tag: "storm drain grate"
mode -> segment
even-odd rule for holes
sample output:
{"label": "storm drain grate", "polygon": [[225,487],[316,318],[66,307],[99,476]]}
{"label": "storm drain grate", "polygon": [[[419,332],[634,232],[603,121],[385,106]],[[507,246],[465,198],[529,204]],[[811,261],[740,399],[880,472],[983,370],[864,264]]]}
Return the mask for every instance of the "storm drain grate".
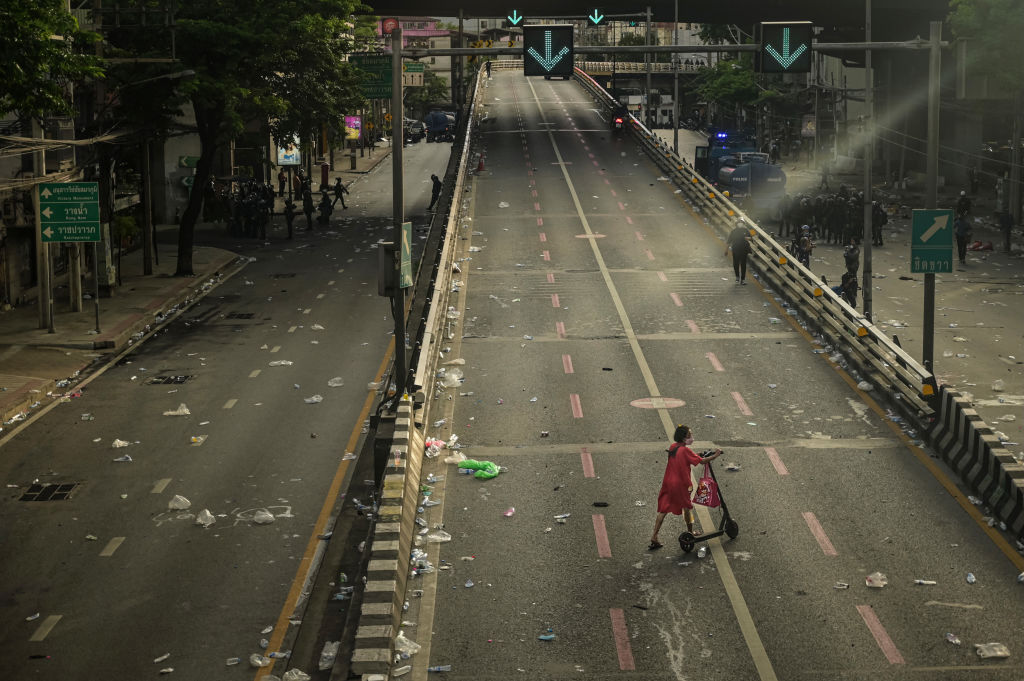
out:
{"label": "storm drain grate", "polygon": [[163,376],[156,376],[149,381],[150,384],[166,385],[169,384],[182,384],[194,377],[191,375],[165,375]]}
{"label": "storm drain grate", "polygon": [[296,277],[296,273],[278,273],[271,275],[271,279],[288,279]]}
{"label": "storm drain grate", "polygon": [[226,315],[226,319],[252,319],[255,313],[249,312],[233,312]]}
{"label": "storm drain grate", "polygon": [[20,501],[58,501],[70,499],[73,492],[77,487],[79,483],[56,483],[52,484],[32,484],[28,490],[21,496]]}

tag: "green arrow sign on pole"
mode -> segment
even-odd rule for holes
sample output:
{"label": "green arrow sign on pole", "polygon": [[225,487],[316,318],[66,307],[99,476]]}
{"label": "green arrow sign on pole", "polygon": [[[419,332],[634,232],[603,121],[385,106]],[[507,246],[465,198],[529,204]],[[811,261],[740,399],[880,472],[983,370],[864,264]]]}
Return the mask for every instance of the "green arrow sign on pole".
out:
{"label": "green arrow sign on pole", "polygon": [[604,18],[603,12],[599,9],[595,8],[592,13],[588,18],[593,25],[596,26],[602,22]]}
{"label": "green arrow sign on pole", "polygon": [[367,99],[386,99],[392,97],[392,59],[391,55],[367,54],[352,54],[349,61],[364,74],[360,85],[362,93]]}
{"label": "green arrow sign on pole", "polygon": [[761,39],[760,37],[761,48],[758,54],[757,71],[763,73],[805,73],[811,70],[811,49],[813,38],[813,25],[809,22],[764,22],[760,24]]}
{"label": "green arrow sign on pole", "polygon": [[953,211],[948,209],[930,210],[915,209],[913,212],[911,250],[911,273],[933,273],[952,272],[953,222]]}
{"label": "green arrow sign on pole", "polygon": [[43,183],[38,186],[40,211],[39,220],[43,242],[89,242],[101,240],[98,182],[79,182],[77,183]]}
{"label": "green arrow sign on pole", "polygon": [[517,10],[514,9],[511,15],[508,15],[507,18],[513,26],[517,25],[523,20],[523,16],[518,14]]}
{"label": "green arrow sign on pole", "polygon": [[523,27],[524,61],[524,76],[554,76],[571,77],[573,73],[573,25],[546,25],[528,25]]}

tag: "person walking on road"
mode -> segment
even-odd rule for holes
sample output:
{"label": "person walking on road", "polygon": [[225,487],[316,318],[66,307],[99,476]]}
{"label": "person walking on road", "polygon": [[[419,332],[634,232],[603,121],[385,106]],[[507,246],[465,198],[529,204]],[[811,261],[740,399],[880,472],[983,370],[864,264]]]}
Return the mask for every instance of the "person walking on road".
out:
{"label": "person walking on road", "polygon": [[1013,217],[1009,211],[1003,211],[1000,215],[1000,225],[1004,241],[1004,249],[1006,253],[1011,253],[1011,233],[1013,225]]}
{"label": "person walking on road", "polygon": [[663,547],[657,536],[668,513],[676,515],[684,514],[687,530],[695,536],[700,536],[700,532],[694,532],[693,504],[691,499],[692,489],[691,467],[715,459],[723,452],[719,449],[706,456],[697,455],[690,447],[693,442],[692,430],[687,426],[679,425],[676,429],[673,437],[674,441],[668,450],[668,459],[658,499],[658,506],[656,520],[648,550],[656,550]]}
{"label": "person walking on road", "polygon": [[971,212],[972,204],[971,200],[967,195],[966,191],[961,191],[956,206],[956,212],[957,216],[966,215]]}
{"label": "person walking on road", "polygon": [[725,252],[722,255],[727,256],[730,249],[732,250],[734,271],[737,284],[746,285],[745,279],[747,264],[747,259],[751,249],[749,240],[750,236],[749,230],[743,221],[739,221],[736,226],[727,239]]}
{"label": "person walking on road", "polygon": [[431,178],[433,184],[432,189],[432,196],[431,201],[428,207],[428,212],[432,211],[440,196],[442,189],[442,183],[436,175],[432,173]]}
{"label": "person walking on road", "polygon": [[967,245],[971,235],[972,230],[966,213],[960,213],[954,223],[954,234],[956,239],[959,262],[961,266],[966,265],[966,255]]}
{"label": "person walking on road", "polygon": [[306,217],[306,221],[307,225],[306,230],[310,232],[313,228],[313,214],[315,209],[314,202],[311,191],[308,189],[303,190],[303,212]]}
{"label": "person walking on road", "polygon": [[332,204],[332,207],[340,200],[343,209],[347,209],[347,205],[345,204],[344,195],[349,193],[349,192],[343,183],[341,177],[337,177],[333,186],[334,196],[334,200]]}
{"label": "person walking on road", "polygon": [[283,167],[279,172],[277,179],[278,179],[278,196],[284,197],[284,195],[286,184],[287,179],[287,175]]}
{"label": "person walking on road", "polygon": [[288,239],[293,239],[293,224],[297,211],[294,203],[290,198],[285,200],[284,215],[287,225]]}

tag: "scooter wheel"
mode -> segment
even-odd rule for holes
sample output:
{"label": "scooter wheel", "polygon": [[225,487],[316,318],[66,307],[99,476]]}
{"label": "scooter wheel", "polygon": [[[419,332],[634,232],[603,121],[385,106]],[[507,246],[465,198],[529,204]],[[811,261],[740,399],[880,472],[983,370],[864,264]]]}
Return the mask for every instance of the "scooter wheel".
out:
{"label": "scooter wheel", "polygon": [[681,549],[685,553],[689,553],[694,549],[695,543],[695,536],[687,531],[681,534],[678,539]]}
{"label": "scooter wheel", "polygon": [[730,518],[726,523],[724,529],[727,536],[731,539],[735,539],[739,535],[739,530],[738,523],[734,520]]}

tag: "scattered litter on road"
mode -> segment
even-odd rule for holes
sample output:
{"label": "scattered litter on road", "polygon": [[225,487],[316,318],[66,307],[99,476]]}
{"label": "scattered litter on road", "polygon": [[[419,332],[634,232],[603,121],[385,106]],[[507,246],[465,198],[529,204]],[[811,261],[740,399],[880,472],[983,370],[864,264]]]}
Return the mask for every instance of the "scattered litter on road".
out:
{"label": "scattered litter on road", "polygon": [[609,502],[601,501],[597,501],[592,504],[595,507],[607,507],[609,506]]}
{"label": "scattered litter on road", "polygon": [[159,674],[164,675],[169,674],[174,672],[174,668],[172,667],[166,667],[168,668],[163,668],[159,670]]}
{"label": "scattered litter on road", "polygon": [[162,662],[166,660],[170,657],[170,653],[166,653],[158,657],[153,660],[154,663],[158,663]]}
{"label": "scattered litter on road", "polygon": [[338,377],[334,377],[329,380],[327,384],[330,387],[342,387],[344,384],[344,379],[339,376]]}
{"label": "scattered litter on road", "polygon": [[977,580],[974,574],[969,572],[966,576],[966,582],[969,584],[975,584]]}
{"label": "scattered litter on road", "polygon": [[257,653],[252,653],[249,658],[250,665],[255,668],[260,668],[269,666],[271,663],[270,659],[262,655]]}
{"label": "scattered litter on road", "polygon": [[741,468],[740,464],[731,462],[726,465],[726,470],[736,472],[734,471],[739,471]]}
{"label": "scattered litter on road", "polygon": [[133,460],[130,455],[126,454],[115,458],[111,461],[118,462],[132,462]]}
{"label": "scattered litter on road", "polygon": [[553,633],[551,628],[548,628],[547,633],[538,636],[538,640],[545,641],[552,641],[556,639],[556,635]]}
{"label": "scattered litter on road", "polygon": [[276,360],[272,361],[267,364],[272,367],[283,366],[290,366],[294,364],[291,360]]}
{"label": "scattered litter on road", "polygon": [[394,647],[395,651],[401,656],[401,659],[407,659],[421,650],[421,645],[404,636],[404,631],[400,631],[395,640]]}
{"label": "scattered litter on road", "polygon": [[961,645],[962,641],[958,636],[952,633],[946,633],[945,638],[946,641],[954,645]]}
{"label": "scattered litter on road", "polygon": [[981,644],[974,644],[979,657],[986,658],[1007,658],[1011,656],[1008,648],[1004,644],[995,642]]}
{"label": "scattered litter on road", "polygon": [[315,324],[311,325],[310,329],[314,331],[320,331],[325,330],[325,327],[324,327],[318,323],[313,323]]}
{"label": "scattered litter on road", "polygon": [[451,541],[452,538],[450,534],[443,530],[438,529],[424,535],[424,539],[429,543],[442,543]]}
{"label": "scattered litter on road", "polygon": [[235,657],[230,658],[226,659],[226,666],[233,666],[238,664],[241,662],[241,658]]}
{"label": "scattered litter on road", "polygon": [[502,512],[505,517],[510,517],[514,515],[515,513],[515,508],[513,507],[509,507],[506,511]]}
{"label": "scattered litter on road", "polygon": [[467,459],[458,463],[461,472],[465,472],[468,476],[470,470],[475,472],[471,474],[476,478],[482,480],[491,479],[498,476],[501,471],[500,467],[494,463],[489,461],[479,461]]}
{"label": "scattered litter on road", "polygon": [[304,402],[308,404],[315,404],[319,403],[323,401],[323,396],[316,394],[311,396],[304,399]]}
{"label": "scattered litter on road", "polygon": [[185,403],[181,403],[176,409],[162,412],[164,416],[181,416],[190,415],[191,413]]}
{"label": "scattered litter on road", "polygon": [[871,391],[873,388],[872,384],[867,381],[860,381],[857,386],[859,390],[866,391]]}
{"label": "scattered litter on road", "polygon": [[84,421],[90,421],[94,420],[94,416],[92,414],[84,413],[82,414],[81,415],[81,420]]}
{"label": "scattered litter on road", "polygon": [[261,525],[270,524],[274,522],[274,515],[265,509],[260,509],[255,512],[252,520],[254,524]]}
{"label": "scattered litter on road", "polygon": [[877,571],[865,577],[865,585],[872,588],[881,588],[887,585],[888,581],[886,575]]}
{"label": "scattered litter on road", "polygon": [[215,523],[215,519],[212,513],[207,509],[203,509],[196,517],[195,524],[206,528]]}
{"label": "scattered litter on road", "polygon": [[466,579],[468,580],[464,583],[465,588],[471,588],[476,585],[475,584],[472,580],[473,579]]}
{"label": "scattered litter on road", "polygon": [[129,442],[118,439],[115,439],[112,443],[112,448],[121,448],[129,446]]}
{"label": "scattered litter on road", "polygon": [[832,589],[838,590],[842,590],[849,589],[850,585],[844,582],[835,582]]}
{"label": "scattered litter on road", "polygon": [[168,509],[173,510],[185,510],[191,508],[191,502],[186,498],[180,495],[175,495],[168,503]]}
{"label": "scattered litter on road", "polygon": [[41,613],[37,612],[25,618],[25,621],[33,621],[39,618]]}
{"label": "scattered litter on road", "polygon": [[190,442],[192,446],[201,446],[206,440],[208,436],[206,435],[196,435],[190,437]]}
{"label": "scattered litter on road", "polygon": [[914,582],[915,585],[935,585],[938,583],[933,580],[919,579],[915,579]]}

